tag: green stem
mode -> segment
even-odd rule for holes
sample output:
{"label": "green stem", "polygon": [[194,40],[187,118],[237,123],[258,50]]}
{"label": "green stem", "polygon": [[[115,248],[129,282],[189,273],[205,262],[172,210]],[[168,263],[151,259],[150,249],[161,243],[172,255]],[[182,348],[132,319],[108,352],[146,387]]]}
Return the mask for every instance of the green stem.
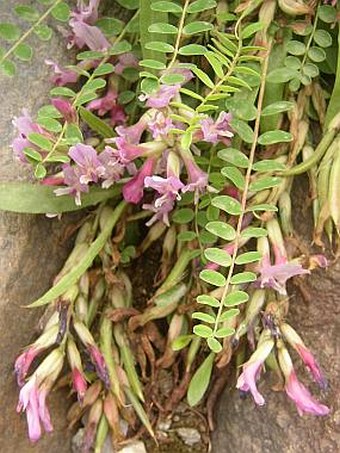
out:
{"label": "green stem", "polygon": [[179,24],[178,29],[178,34],[176,39],[175,48],[172,58],[169,64],[168,65],[168,69],[169,69],[175,64],[180,46],[180,44],[182,33],[184,26],[187,9],[189,5],[190,1],[191,0],[185,0],[185,3],[183,7],[182,14]]}
{"label": "green stem", "polygon": [[340,26],[338,23],[338,49],[337,64],[336,77],[334,85],[332,94],[327,109],[325,123],[325,127],[329,127],[328,126],[330,122],[340,110]]}

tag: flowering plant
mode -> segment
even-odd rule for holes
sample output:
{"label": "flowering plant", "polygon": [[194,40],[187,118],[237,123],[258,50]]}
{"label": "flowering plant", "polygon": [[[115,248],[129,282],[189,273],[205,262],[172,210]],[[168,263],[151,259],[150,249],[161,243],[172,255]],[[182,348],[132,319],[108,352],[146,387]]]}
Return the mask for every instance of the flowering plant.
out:
{"label": "flowering plant", "polygon": [[[37,441],[43,431],[53,430],[45,399],[69,363],[67,379],[77,397],[70,411],[71,426],[88,413],[82,449],[100,451],[108,435],[115,446],[139,430],[137,418],[151,436],[157,438],[157,421],[166,413],[172,413],[184,397],[192,407],[216,394],[211,384],[213,374],[227,366],[247,347],[249,358],[238,371],[237,388],[252,395],[258,406],[266,403],[256,384],[267,363],[274,363],[284,389],[301,414],[327,415],[330,409],[316,400],[298,379],[287,346],[295,349],[321,389],[326,389],[326,379],[310,350],[286,320],[289,305],[287,281],[294,277],[303,278],[315,268],[328,266],[324,255],[306,256],[292,246],[292,178],[308,171],[315,228],[314,243],[324,247],[324,232],[330,243],[338,247],[340,206],[337,186],[340,173],[339,143],[340,117],[339,104],[340,73],[327,50],[331,45],[338,51],[337,7],[316,2],[313,6],[289,0],[247,0],[241,3],[210,0],[177,1],[119,0],[117,4],[128,9],[128,21],[99,15],[99,0],[78,1],[74,11],[64,2],[58,0],[34,23],[37,28],[49,12],[69,25],[62,29],[68,47],[77,48],[77,63],[64,68],[49,59],[52,75],[51,103],[40,109],[35,120],[25,109],[13,122],[17,135],[12,144],[14,156],[33,171],[38,184],[8,184],[0,186],[0,209],[56,216],[79,209],[88,211],[78,232],[73,250],[50,289],[29,307],[48,305],[49,318],[39,338],[19,355],[14,365],[20,390],[18,411],[26,411],[30,440]],[[131,282],[131,270],[153,246],[162,248],[157,257],[157,274],[147,301],[137,301]],[[173,374],[171,397],[163,393],[157,380],[164,369]],[[23,41],[4,52],[0,65],[9,76],[14,72],[10,57]],[[334,68],[335,86],[330,86],[326,66]],[[6,39],[10,28],[0,24]],[[212,428],[212,414],[207,414]],[[129,428],[122,429],[122,419]]]}

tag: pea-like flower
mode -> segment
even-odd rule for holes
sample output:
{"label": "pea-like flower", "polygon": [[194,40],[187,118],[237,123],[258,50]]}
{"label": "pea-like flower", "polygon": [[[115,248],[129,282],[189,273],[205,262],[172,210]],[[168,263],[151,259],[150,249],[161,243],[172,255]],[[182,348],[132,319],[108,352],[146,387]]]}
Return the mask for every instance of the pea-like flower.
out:
{"label": "pea-like flower", "polygon": [[124,199],[128,202],[135,204],[139,203],[142,200],[144,192],[144,182],[145,178],[152,175],[156,164],[156,158],[148,158],[144,163],[135,176],[128,182],[124,185],[123,189],[123,193]]}
{"label": "pea-like flower", "polygon": [[181,87],[178,83],[175,85],[161,85],[158,90],[149,94],[143,94],[139,96],[139,101],[146,101],[146,107],[148,107],[160,109],[168,106],[171,100],[178,94]]}
{"label": "pea-like flower", "polygon": [[201,129],[201,133],[199,139],[215,144],[221,142],[226,145],[230,144],[230,140],[234,135],[231,129],[230,124],[232,117],[231,113],[221,112],[218,117],[216,121],[215,121],[210,117],[205,118],[200,121]]}

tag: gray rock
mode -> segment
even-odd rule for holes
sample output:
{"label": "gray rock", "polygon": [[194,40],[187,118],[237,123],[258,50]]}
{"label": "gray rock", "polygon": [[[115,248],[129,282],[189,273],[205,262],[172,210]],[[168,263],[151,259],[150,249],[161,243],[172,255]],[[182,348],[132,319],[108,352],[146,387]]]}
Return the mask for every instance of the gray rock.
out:
{"label": "gray rock", "polygon": [[[27,439],[25,417],[17,415],[15,410],[18,393],[13,374],[13,363],[18,352],[34,338],[36,325],[42,310],[27,310],[22,308],[44,293],[52,283],[53,278],[61,267],[71,245],[71,241],[67,236],[67,227],[76,219],[72,216],[64,217],[62,221],[48,219],[43,216],[18,215],[0,212],[0,266],[1,272],[0,299],[0,399],[1,403],[0,422],[0,451],[8,453],[23,453],[31,449]],[[9,145],[13,137],[12,116],[20,114],[23,107],[34,113],[46,100],[48,91],[51,86],[49,81],[50,71],[43,63],[44,58],[49,57],[61,63],[66,61],[65,42],[56,32],[50,43],[41,43],[37,38],[33,39],[35,55],[31,63],[18,65],[18,73],[13,80],[0,76],[1,109],[0,114],[0,181],[30,179],[30,173],[14,161]],[[67,396],[58,391],[53,393],[49,399],[54,429],[52,434],[44,437],[34,448],[35,452],[70,453],[70,434],[66,430]],[[0,2],[0,16],[2,21],[13,21],[12,7],[19,3],[15,0]],[[37,2],[24,2],[28,4]]]}
{"label": "gray rock", "polygon": [[183,428],[178,428],[176,431],[179,436],[186,445],[191,446],[195,445],[201,441],[201,436],[198,430],[194,428],[193,428],[181,427]]}

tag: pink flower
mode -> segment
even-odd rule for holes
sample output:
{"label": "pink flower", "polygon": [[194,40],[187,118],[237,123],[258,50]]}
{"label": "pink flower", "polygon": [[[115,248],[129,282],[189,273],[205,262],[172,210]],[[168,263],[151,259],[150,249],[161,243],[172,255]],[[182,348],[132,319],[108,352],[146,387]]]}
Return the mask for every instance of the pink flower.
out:
{"label": "pink flower", "polygon": [[280,326],[280,329],[285,338],[288,342],[297,352],[303,361],[305,365],[311,373],[314,379],[323,390],[327,387],[327,382],[319,366],[310,350],[306,347],[302,339],[292,327],[286,323],[282,323]]}
{"label": "pink flower", "polygon": [[[182,156],[184,161],[185,166],[188,174],[188,182],[186,186],[182,190],[184,193],[188,191],[191,192],[196,192],[197,195],[205,190],[207,186],[208,182],[208,176],[205,172],[200,169],[194,160],[194,159],[190,152],[191,158],[189,158],[186,156]],[[188,151],[185,152],[188,153]]]}
{"label": "pink flower", "polygon": [[145,178],[152,175],[153,173],[156,162],[156,158],[148,158],[144,163],[142,167],[132,179],[124,185],[123,189],[123,193],[124,199],[128,202],[135,204],[139,203],[143,197],[144,189],[144,182]]}
{"label": "pink flower", "polygon": [[39,352],[38,348],[30,347],[25,351],[16,359],[14,367],[15,372],[17,376],[17,382],[20,387],[22,387],[25,383],[25,378],[32,363],[36,356],[37,356]]}
{"label": "pink flower", "polygon": [[98,10],[100,2],[100,0],[89,0],[89,1],[88,5],[84,4],[84,0],[78,0],[77,3],[77,8],[71,13],[72,17],[76,18],[78,20],[86,23],[91,25],[95,23],[98,19]]}
{"label": "pink flower", "polygon": [[74,44],[81,49],[86,45],[90,50],[95,51],[103,51],[109,48],[110,44],[102,32],[98,27],[90,25],[75,18],[70,20],[70,25],[72,29],[73,35],[71,39],[71,45]]}
{"label": "pink flower", "polygon": [[76,164],[81,173],[79,180],[80,184],[87,184],[91,182],[98,182],[98,179],[104,174],[105,170],[100,161],[97,154],[96,150],[92,146],[86,145],[80,143],[76,145],[71,147],[68,154],[73,160]]}
{"label": "pink flower", "polygon": [[117,134],[127,142],[131,144],[137,144],[140,142],[142,135],[146,129],[148,125],[148,119],[146,115],[143,115],[139,120],[138,122],[131,126],[126,127],[122,126],[116,127],[116,130]]}
{"label": "pink flower", "polygon": [[65,69],[60,66],[51,60],[45,60],[46,64],[51,66],[54,71],[54,76],[52,76],[52,81],[55,85],[59,86],[63,86],[68,84],[77,82],[79,78],[80,77],[78,73],[70,69],[70,70]]}
{"label": "pink flower", "polygon": [[262,368],[264,362],[270,353],[274,345],[274,341],[271,337],[271,335],[269,331],[266,330],[262,332],[259,343],[255,351],[247,362],[243,366],[243,372],[239,377],[236,386],[239,390],[247,392],[250,391],[256,403],[261,406],[265,404],[265,401],[263,397],[259,392],[257,388],[256,382],[258,378]]}
{"label": "pink flower", "polygon": [[26,411],[28,430],[29,437],[32,442],[36,442],[41,436],[41,431],[39,411],[39,398],[38,387],[35,378],[33,377],[24,385],[20,391],[19,397],[19,401],[17,407],[17,412],[21,412]]}
{"label": "pink flower", "polygon": [[156,190],[160,196],[156,198],[153,204],[144,204],[142,209],[147,209],[156,213],[147,224],[149,226],[158,220],[162,220],[165,224],[169,226],[168,214],[173,210],[174,204],[176,199],[180,199],[179,192],[184,186],[184,185],[177,176],[171,176],[167,178],[163,178],[159,176],[154,176],[150,177],[146,177],[144,181],[144,186],[147,188],[152,188]]}
{"label": "pink flower", "polygon": [[15,157],[23,163],[27,163],[26,157],[23,151],[26,147],[30,147],[36,149],[35,145],[30,142],[28,138],[31,133],[38,133],[47,136],[47,135],[43,128],[33,121],[26,109],[22,109],[22,116],[18,117],[14,117],[12,124],[17,128],[18,136],[12,141],[12,147]]}
{"label": "pink flower", "polygon": [[124,109],[122,105],[117,104],[115,105],[114,105],[110,111],[110,122],[113,127],[119,124],[121,124],[125,122],[126,120],[126,114]]}
{"label": "pink flower", "polygon": [[217,120],[215,122],[212,118],[208,117],[200,121],[202,132],[202,139],[207,142],[215,144],[220,141],[226,145],[230,143],[230,138],[232,138],[234,134],[231,132],[230,123],[231,118],[231,113],[221,112]]}
{"label": "pink flower", "polygon": [[64,184],[68,186],[68,187],[59,188],[53,191],[57,196],[68,195],[73,195],[75,198],[75,202],[77,206],[81,206],[81,193],[88,193],[89,189],[88,185],[80,182],[80,178],[82,175],[81,169],[78,167],[73,167],[68,164],[63,165]]}
{"label": "pink flower", "polygon": [[128,52],[118,56],[118,60],[115,66],[115,73],[121,76],[125,68],[137,68],[138,66],[138,60],[134,54],[130,52]]}
{"label": "pink flower", "polygon": [[178,94],[181,87],[180,85],[170,85],[172,86],[165,85],[161,85],[157,91],[150,94],[143,94],[139,96],[139,100],[144,101],[146,100],[146,107],[150,107],[160,109],[168,106],[171,100]]}
{"label": "pink flower", "polygon": [[172,121],[169,117],[164,115],[161,111],[156,111],[153,116],[153,118],[149,121],[148,126],[148,127],[151,132],[154,139],[161,138],[167,138],[167,136],[169,132],[173,127],[174,129],[174,125]]}
{"label": "pink flower", "polygon": [[112,148],[107,146],[98,156],[98,158],[104,168],[104,172],[102,173],[101,178],[103,180],[102,185],[103,188],[108,188],[112,186],[116,182],[120,180],[124,173],[125,167],[119,160],[117,155]]}
{"label": "pink flower", "polygon": [[137,158],[142,156],[146,151],[145,147],[144,147],[140,145],[132,144],[124,137],[117,137],[116,139],[115,137],[115,142],[118,149],[118,153],[120,161],[124,164],[131,162]]}
{"label": "pink flower", "polygon": [[103,116],[108,112],[110,112],[112,108],[116,106],[117,99],[118,95],[116,91],[111,89],[101,98],[96,99],[92,101],[87,105],[87,109],[90,110],[95,110],[97,111],[99,116]]}
{"label": "pink flower", "polygon": [[60,98],[53,98],[51,101],[52,105],[63,115],[64,120],[70,123],[75,122],[76,122],[77,118],[77,114],[75,109],[70,102],[70,101]]}
{"label": "pink flower", "polygon": [[72,371],[72,378],[74,390],[76,391],[78,397],[78,401],[81,403],[83,401],[87,388],[87,383],[82,372],[77,368],[73,368]]}
{"label": "pink flower", "polygon": [[302,416],[305,412],[320,416],[327,415],[329,412],[329,408],[315,400],[312,396],[308,390],[297,378],[296,374],[293,369],[286,381],[285,390],[288,396],[293,400],[296,405],[299,415]]}

